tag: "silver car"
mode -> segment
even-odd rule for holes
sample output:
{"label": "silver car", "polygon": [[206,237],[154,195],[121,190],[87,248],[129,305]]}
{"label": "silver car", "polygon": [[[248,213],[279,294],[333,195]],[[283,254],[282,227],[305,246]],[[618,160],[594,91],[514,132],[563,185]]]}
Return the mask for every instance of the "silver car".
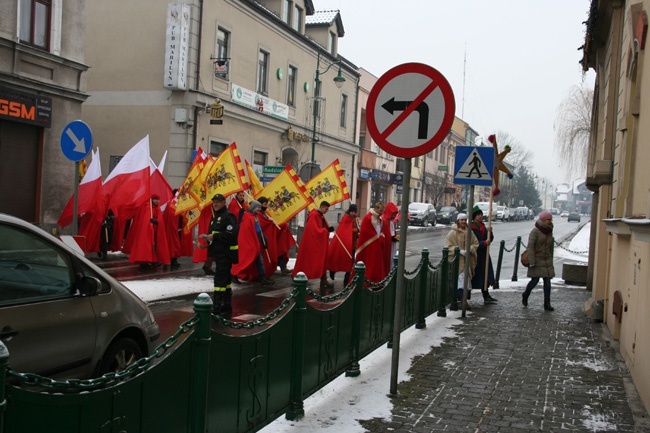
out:
{"label": "silver car", "polygon": [[9,365],[14,371],[35,373],[54,378],[89,378],[122,369],[139,358],[150,354],[160,331],[152,313],[144,302],[120,283],[58,239],[39,228],[18,218],[0,213],[0,338],[9,350]]}

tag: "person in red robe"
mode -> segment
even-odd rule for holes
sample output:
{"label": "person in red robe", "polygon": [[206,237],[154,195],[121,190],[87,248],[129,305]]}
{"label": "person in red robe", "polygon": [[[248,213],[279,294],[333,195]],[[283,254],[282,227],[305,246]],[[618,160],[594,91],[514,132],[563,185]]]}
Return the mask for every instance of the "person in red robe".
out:
{"label": "person in red robe", "polygon": [[346,287],[353,269],[356,246],[360,225],[357,215],[357,206],[352,204],[341,219],[335,232],[335,236],[329,244],[326,266],[330,273],[330,277],[333,281],[336,272],[345,272],[343,283]]}
{"label": "person in red robe", "polygon": [[[192,262],[197,263],[204,262],[202,269],[206,275],[213,275],[216,273],[213,269],[214,258],[209,256],[208,243],[200,237],[197,239],[197,248],[194,249]],[[198,233],[206,233],[214,216],[215,212],[213,204],[208,205],[201,212],[199,217],[198,228]],[[198,207],[189,211],[190,212],[199,212]],[[193,237],[193,235],[189,235],[188,236]]]}
{"label": "person in red robe", "polygon": [[249,207],[245,201],[245,191],[240,191],[231,199],[228,206],[228,210],[237,217],[238,223],[240,223],[243,217],[244,213]]}
{"label": "person in red robe", "polygon": [[326,274],[326,266],[327,252],[329,240],[329,232],[334,232],[334,227],[330,226],[325,217],[330,205],[327,201],[322,201],[318,209],[311,210],[308,216],[300,244],[297,259],[292,275],[294,278],[298,272],[302,272],[310,279],[320,278],[320,289],[330,289],[334,286],[328,282]]}
{"label": "person in red robe", "polygon": [[264,256],[270,257],[268,250],[269,241],[264,235],[258,214],[261,207],[260,202],[253,200],[244,213],[239,227],[238,242],[239,259],[237,263],[232,265],[232,274],[236,276],[238,280],[242,280],[251,281],[260,280],[262,285],[266,287],[270,286],[275,282],[267,277],[264,264]]}
{"label": "person in red robe", "polygon": [[129,258],[129,262],[134,263],[140,263],[141,269],[145,270],[155,268],[161,265],[170,265],[170,259],[163,216],[158,205],[159,205],[160,196],[154,194],[149,201],[144,204],[137,210],[127,236],[129,239],[127,241],[131,246]]}
{"label": "person in red robe", "polygon": [[269,254],[263,253],[262,255],[266,277],[271,278],[277,269],[278,265],[278,239],[280,232],[280,228],[273,219],[267,212],[268,206],[268,199],[265,197],[259,197],[258,201],[260,202],[261,206],[260,210],[257,215],[265,239],[267,243],[266,249]]}
{"label": "person in red robe", "polygon": [[366,279],[372,282],[378,282],[384,279],[388,272],[386,268],[385,237],[385,233],[382,229],[383,225],[381,217],[384,210],[384,204],[378,201],[364,217],[361,223],[356,254],[356,261],[362,261],[366,268],[365,275]]}
{"label": "person in red robe", "polygon": [[382,214],[382,231],[384,234],[386,261],[386,271],[389,273],[393,266],[393,259],[398,252],[397,248],[399,240],[399,236],[396,231],[394,221],[399,210],[395,204],[391,202],[388,202],[385,207],[384,211]]}
{"label": "person in red robe", "polygon": [[[166,237],[168,242],[168,247],[170,258],[170,269],[177,269],[181,266],[177,259],[182,255],[181,248],[181,239],[183,235],[182,216],[175,216],[175,199],[171,199],[167,204],[163,213],[164,225],[166,233]],[[177,190],[173,190],[175,195]]]}

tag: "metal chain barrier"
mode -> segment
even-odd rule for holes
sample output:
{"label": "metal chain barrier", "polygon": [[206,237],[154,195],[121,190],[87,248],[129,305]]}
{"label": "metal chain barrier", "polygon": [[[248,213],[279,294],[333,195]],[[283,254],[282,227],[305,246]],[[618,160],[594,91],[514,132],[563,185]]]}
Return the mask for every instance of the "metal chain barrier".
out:
{"label": "metal chain barrier", "polygon": [[313,290],[308,287],[306,290],[307,295],[311,296],[318,301],[325,303],[335,301],[345,296],[352,290],[355,288],[359,277],[359,275],[355,275],[345,288],[341,291],[332,295],[326,295],[324,296],[314,292]]}
{"label": "metal chain barrier", "polygon": [[397,266],[394,266],[391,270],[389,274],[382,280],[379,282],[373,282],[369,280],[366,280],[366,287],[373,289],[381,288],[388,284],[388,283],[392,277],[396,274],[397,270]]}
{"label": "metal chain barrier", "polygon": [[298,288],[294,287],[289,296],[283,300],[279,306],[271,312],[265,316],[248,322],[233,322],[219,315],[212,314],[212,317],[217,320],[223,325],[235,329],[251,329],[257,326],[263,326],[269,321],[274,319],[285,309],[290,305],[291,300],[297,296],[298,292]]}
{"label": "metal chain barrier", "polygon": [[32,373],[21,373],[8,369],[7,375],[18,381],[21,386],[38,387],[43,388],[48,392],[73,393],[93,391],[115,385],[126,379],[131,378],[147,370],[151,365],[152,361],[165,355],[168,350],[175,346],[181,335],[190,332],[192,329],[200,320],[198,314],[194,316],[180,325],[178,330],[171,336],[158,346],[150,356],[141,358],[121,371],[107,373],[98,378],[90,379],[79,379],[57,380]]}
{"label": "metal chain barrier", "polygon": [[554,240],[555,245],[559,247],[564,250],[574,254],[583,255],[588,253],[589,251],[590,250],[578,251],[572,250],[563,246],[563,245]]}

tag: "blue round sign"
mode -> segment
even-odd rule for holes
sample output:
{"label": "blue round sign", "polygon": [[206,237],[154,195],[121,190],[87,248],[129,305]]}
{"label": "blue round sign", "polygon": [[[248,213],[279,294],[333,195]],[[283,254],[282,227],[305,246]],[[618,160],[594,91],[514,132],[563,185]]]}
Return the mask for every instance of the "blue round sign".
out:
{"label": "blue round sign", "polygon": [[86,157],[89,154],[92,147],[93,140],[92,133],[89,126],[81,120],[75,120],[66,125],[63,130],[61,136],[61,147],[64,155],[70,160],[74,162],[80,161]]}

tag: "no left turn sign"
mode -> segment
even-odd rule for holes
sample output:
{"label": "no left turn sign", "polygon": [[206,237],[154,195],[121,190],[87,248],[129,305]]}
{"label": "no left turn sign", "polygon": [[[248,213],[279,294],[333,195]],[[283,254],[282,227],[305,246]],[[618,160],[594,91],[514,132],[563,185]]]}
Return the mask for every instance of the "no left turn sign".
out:
{"label": "no left turn sign", "polygon": [[413,157],[425,154],[436,148],[445,138],[452,127],[455,115],[455,102],[453,92],[448,82],[442,74],[432,67],[419,63],[404,63],[393,68],[381,76],[370,92],[367,104],[367,125],[370,135],[381,148],[390,154],[401,157]]}

